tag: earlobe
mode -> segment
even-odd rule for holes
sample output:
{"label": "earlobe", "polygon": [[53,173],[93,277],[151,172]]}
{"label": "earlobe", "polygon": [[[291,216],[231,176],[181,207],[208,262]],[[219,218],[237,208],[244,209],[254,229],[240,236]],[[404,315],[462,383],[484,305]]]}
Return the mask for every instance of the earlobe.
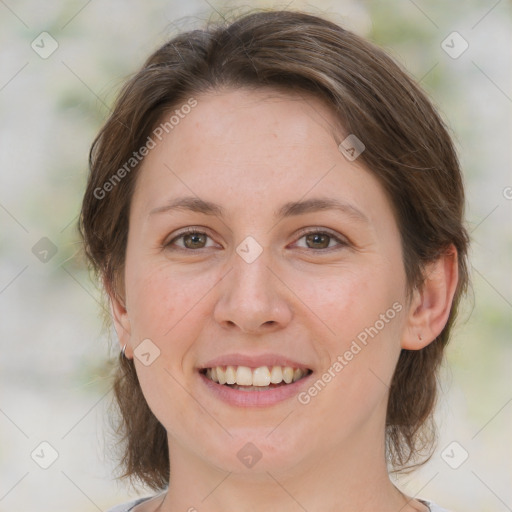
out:
{"label": "earlobe", "polygon": [[458,264],[457,251],[453,244],[437,259],[425,268],[425,278],[421,290],[415,290],[411,302],[401,344],[402,348],[410,350],[418,350],[423,348],[434,340],[443,330],[449,317],[458,280]]}

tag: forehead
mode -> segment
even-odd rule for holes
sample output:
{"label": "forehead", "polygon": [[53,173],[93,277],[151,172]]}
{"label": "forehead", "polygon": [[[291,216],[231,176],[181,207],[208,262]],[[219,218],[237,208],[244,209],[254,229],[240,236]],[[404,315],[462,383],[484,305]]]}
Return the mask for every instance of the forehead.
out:
{"label": "forehead", "polygon": [[244,89],[226,89],[196,96],[197,106],[184,118],[181,131],[176,128],[174,140],[176,144],[182,143],[184,138],[188,138],[187,143],[196,145],[197,149],[201,150],[201,142],[206,135],[209,142],[239,144],[241,149],[247,149],[251,146],[255,148],[259,145],[259,154],[263,157],[268,149],[274,147],[293,146],[296,151],[306,150],[311,144],[335,143],[335,126],[337,122],[329,107],[317,98],[296,92],[285,93],[281,91],[270,89]]}
{"label": "forehead", "polygon": [[[313,96],[264,89],[260,90],[239,89],[218,91],[194,96],[197,105],[187,111],[146,157],[141,168],[135,196],[144,196],[143,207],[148,211],[160,206],[165,197],[193,195],[205,200],[238,199],[240,209],[259,198],[274,205],[286,202],[284,196],[296,201],[304,195],[325,196],[326,192],[352,202],[360,200],[361,195],[371,196],[364,202],[377,204],[371,190],[379,187],[374,177],[357,162],[349,162],[338,149],[339,131],[336,118],[328,105]],[[168,117],[167,112],[162,118],[163,123]]]}

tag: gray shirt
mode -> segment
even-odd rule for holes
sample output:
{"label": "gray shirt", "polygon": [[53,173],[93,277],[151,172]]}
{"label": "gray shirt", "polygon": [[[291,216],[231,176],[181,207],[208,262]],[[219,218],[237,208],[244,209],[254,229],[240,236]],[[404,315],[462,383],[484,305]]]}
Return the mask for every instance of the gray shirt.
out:
{"label": "gray shirt", "polygon": [[[135,506],[143,502],[153,498],[153,496],[149,496],[151,497],[140,498],[124,504],[119,505],[107,511],[108,512],[128,512],[132,511]],[[450,512],[445,509],[440,507],[431,501],[422,499],[417,499],[431,509],[430,512]]]}

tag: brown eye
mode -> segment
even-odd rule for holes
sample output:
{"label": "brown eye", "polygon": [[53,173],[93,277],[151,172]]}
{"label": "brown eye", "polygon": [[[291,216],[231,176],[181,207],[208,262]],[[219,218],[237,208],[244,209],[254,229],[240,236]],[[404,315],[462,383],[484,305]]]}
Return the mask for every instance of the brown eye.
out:
{"label": "brown eye", "polygon": [[185,247],[189,249],[193,249],[202,248],[203,245],[206,244],[207,235],[203,233],[195,232],[197,233],[192,233],[186,234],[181,237],[183,239]]}
{"label": "brown eye", "polygon": [[349,245],[348,242],[337,236],[328,232],[316,230],[303,233],[299,240],[305,239],[305,245],[299,245],[301,248],[317,250],[328,252],[327,250],[334,250],[343,248]]}
{"label": "brown eye", "polygon": [[319,249],[328,248],[331,237],[324,233],[314,233],[312,234],[306,235],[307,242],[311,244],[313,249]]}
{"label": "brown eye", "polygon": [[[208,240],[210,237],[205,233],[194,229],[190,229],[178,235],[168,242],[164,244],[165,248],[171,250],[177,249],[178,250],[197,250],[207,248],[212,246],[207,246]],[[177,243],[180,241],[182,243]]]}

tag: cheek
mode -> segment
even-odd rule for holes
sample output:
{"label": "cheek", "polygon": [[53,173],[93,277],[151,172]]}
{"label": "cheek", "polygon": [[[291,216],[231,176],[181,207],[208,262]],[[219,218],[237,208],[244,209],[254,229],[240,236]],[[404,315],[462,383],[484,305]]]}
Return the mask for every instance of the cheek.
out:
{"label": "cheek", "polygon": [[[377,324],[377,331],[391,331],[390,326],[395,330],[400,321],[396,319],[399,307],[392,308],[394,303],[402,304],[403,298],[400,278],[391,279],[386,276],[393,275],[392,269],[369,268],[365,266],[357,269],[343,269],[339,271],[332,271],[329,276],[303,278],[299,280],[297,275],[294,283],[304,283],[294,285],[294,291],[309,310],[307,317],[319,319],[325,327],[325,340],[329,340],[328,344],[334,349],[342,349],[360,334],[364,342],[365,330]],[[383,320],[380,319],[382,314],[386,315]],[[311,310],[315,315],[311,316]]]}
{"label": "cheek", "polygon": [[[311,281],[314,285],[309,288],[308,303],[327,328],[321,330],[326,333],[319,341],[328,354],[318,377],[321,381],[308,394],[313,402],[315,395],[324,395],[325,400],[317,400],[318,406],[336,403],[353,411],[367,406],[369,411],[385,396],[400,353],[400,342],[405,308],[401,276],[399,272],[393,273],[388,267],[385,271],[376,267],[372,270],[365,268],[359,271],[340,273],[338,277],[327,282]],[[309,401],[306,395],[304,402]]]}
{"label": "cheek", "polygon": [[187,420],[186,414],[190,409],[190,396],[184,391],[183,385],[179,383],[183,380],[177,369],[170,366],[168,357],[160,356],[149,366],[144,366],[139,360],[135,359],[135,363],[138,380],[143,394],[148,406],[154,415],[165,427],[168,432],[172,433],[182,425],[186,425],[190,418]]}
{"label": "cheek", "polygon": [[201,290],[194,278],[181,276],[172,271],[167,264],[152,267],[140,264],[132,275],[132,279],[127,279],[127,293],[131,324],[133,331],[147,337],[162,338],[173,331],[191,323],[184,321],[187,314],[191,314],[201,295]]}

